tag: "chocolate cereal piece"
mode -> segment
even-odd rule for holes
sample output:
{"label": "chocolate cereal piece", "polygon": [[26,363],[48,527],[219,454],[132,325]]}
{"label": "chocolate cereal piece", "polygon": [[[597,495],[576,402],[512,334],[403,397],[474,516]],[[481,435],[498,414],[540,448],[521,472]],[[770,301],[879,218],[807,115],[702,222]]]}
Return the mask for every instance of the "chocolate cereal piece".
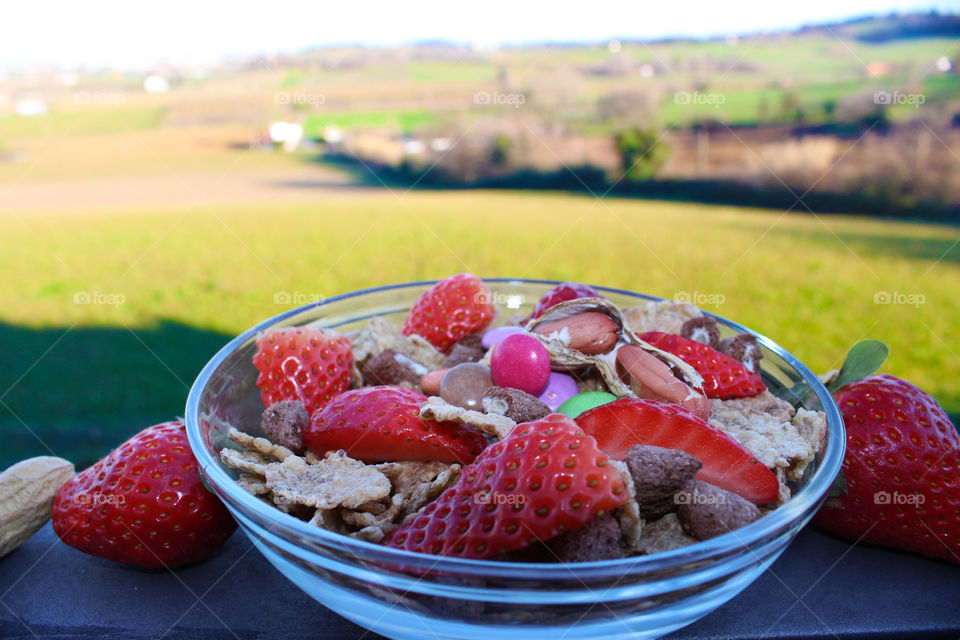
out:
{"label": "chocolate cereal piece", "polygon": [[740,334],[721,341],[719,347],[720,351],[744,364],[746,368],[755,373],[759,372],[760,362],[763,356],[759,343],[753,334]]}
{"label": "chocolate cereal piece", "polygon": [[720,332],[715,318],[708,316],[703,316],[686,320],[681,327],[681,334],[682,336],[710,346],[715,349],[719,349],[720,341]]}
{"label": "chocolate cereal piece", "polygon": [[692,480],[676,495],[677,505],[677,515],[685,532],[697,539],[704,540],[735,530],[759,518],[761,513],[757,506],[738,495],[702,481]]}
{"label": "chocolate cereal piece", "polygon": [[309,415],[303,403],[298,400],[285,400],[270,405],[263,413],[261,419],[261,429],[270,441],[294,451],[303,451],[302,434],[309,424]]}
{"label": "chocolate cereal piece", "polygon": [[676,509],[674,494],[690,481],[703,465],[697,458],[683,451],[645,445],[634,445],[628,452],[626,460],[636,488],[636,501],[639,507],[641,517],[649,521],[657,519]]}
{"label": "chocolate cereal piece", "polygon": [[558,560],[565,563],[576,562],[585,562],[610,559],[622,558],[623,554],[619,542],[621,533],[619,524],[611,513],[604,513],[582,526],[564,533],[548,541],[547,546],[555,553]]}
{"label": "chocolate cereal piece", "polygon": [[503,415],[518,423],[527,422],[537,420],[551,413],[550,407],[534,396],[518,389],[493,386],[484,391],[482,402],[485,413]]}
{"label": "chocolate cereal piece", "polygon": [[447,354],[443,364],[443,368],[451,368],[459,364],[470,362],[477,362],[482,359],[486,352],[481,343],[482,338],[481,334],[475,333],[466,336],[462,338],[451,347]]}
{"label": "chocolate cereal piece", "polygon": [[382,385],[392,385],[416,388],[422,376],[428,372],[426,368],[407,356],[396,351],[388,348],[375,355],[362,365],[360,370],[367,386]]}

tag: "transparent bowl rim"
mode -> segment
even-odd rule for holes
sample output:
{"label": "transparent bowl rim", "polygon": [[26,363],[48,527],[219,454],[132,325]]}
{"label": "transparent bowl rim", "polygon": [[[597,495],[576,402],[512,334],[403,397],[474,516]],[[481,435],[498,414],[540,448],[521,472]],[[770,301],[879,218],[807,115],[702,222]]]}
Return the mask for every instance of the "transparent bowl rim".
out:
{"label": "transparent bowl rim", "polygon": [[[830,393],[810,370],[794,356],[769,338],[718,315],[705,312],[737,331],[754,335],[766,347],[780,357],[799,374],[815,393],[827,417],[827,439],[819,466],[808,482],[783,505],[750,524],[726,534],[677,549],[656,554],[572,564],[507,562],[437,556],[386,547],[321,529],[280,511],[241,488],[204,446],[200,428],[200,398],[213,373],[236,350],[259,333],[304,312],[348,299],[378,292],[433,285],[437,280],[426,280],[373,287],[349,292],[288,310],[264,321],[238,335],[218,351],[203,368],[191,388],[187,399],[185,420],[189,442],[206,480],[247,511],[272,524],[276,530],[291,533],[317,544],[346,551],[363,560],[397,564],[409,570],[420,569],[502,577],[604,579],[641,571],[658,571],[690,563],[701,563],[741,551],[751,544],[789,531],[797,522],[813,512],[825,496],[840,468],[845,446],[845,432],[841,414]],[[559,280],[514,278],[483,278],[488,283],[557,285]],[[658,297],[618,288],[590,285],[597,290],[652,301],[665,300]]]}

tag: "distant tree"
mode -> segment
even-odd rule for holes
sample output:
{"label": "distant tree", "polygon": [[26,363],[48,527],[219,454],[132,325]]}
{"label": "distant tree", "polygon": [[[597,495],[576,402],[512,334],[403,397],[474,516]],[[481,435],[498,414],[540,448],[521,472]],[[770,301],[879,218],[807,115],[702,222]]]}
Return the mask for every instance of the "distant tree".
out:
{"label": "distant tree", "polygon": [[836,112],[837,106],[837,101],[833,99],[829,99],[824,101],[822,107],[825,118],[829,121],[833,120]]}
{"label": "distant tree", "polygon": [[786,90],[781,93],[780,113],[783,120],[790,122],[802,122],[805,116],[805,112],[802,105],[799,95],[794,91],[790,90]]}
{"label": "distant tree", "polygon": [[621,159],[621,165],[627,179],[632,180],[648,180],[653,178],[669,157],[671,150],[669,145],[665,143],[655,130],[634,128],[615,134],[615,144]]}
{"label": "distant tree", "polygon": [[501,133],[496,136],[492,142],[490,160],[493,166],[500,168],[509,168],[510,164],[510,153],[513,146],[513,141],[508,135]]}

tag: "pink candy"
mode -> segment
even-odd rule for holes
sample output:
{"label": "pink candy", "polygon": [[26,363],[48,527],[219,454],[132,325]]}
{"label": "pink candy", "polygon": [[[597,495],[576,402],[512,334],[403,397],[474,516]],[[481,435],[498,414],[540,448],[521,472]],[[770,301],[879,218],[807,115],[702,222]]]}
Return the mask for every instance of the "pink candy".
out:
{"label": "pink candy", "polygon": [[527,334],[514,334],[506,337],[495,346],[491,357],[490,366],[493,381],[496,386],[515,388],[536,396],[540,394],[547,385],[551,374],[549,355],[539,340]]}

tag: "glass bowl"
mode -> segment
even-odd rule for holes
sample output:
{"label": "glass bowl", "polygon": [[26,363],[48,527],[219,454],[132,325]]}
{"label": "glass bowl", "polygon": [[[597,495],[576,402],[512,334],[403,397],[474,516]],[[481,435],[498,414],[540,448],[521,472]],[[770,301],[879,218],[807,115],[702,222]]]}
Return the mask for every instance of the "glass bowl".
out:
{"label": "glass bowl", "polygon": [[[762,375],[771,392],[798,405],[790,390],[803,381],[812,389],[807,406],[820,405],[827,414],[827,444],[794,488],[794,496],[779,508],[737,531],[683,548],[653,555],[575,564],[515,563],[430,556],[384,547],[314,527],[248,494],[234,480],[237,473],[223,466],[218,456],[224,423],[257,435],[263,406],[255,383],[257,372],[252,363],[257,333],[270,328],[303,325],[349,330],[362,328],[372,316],[383,316],[397,323],[431,282],[415,282],[352,292],[288,311],[247,330],[220,350],[205,366],[190,391],[186,409],[188,436],[203,476],[259,550],[284,575],[318,602],[367,629],[391,638],[484,639],[494,637],[555,638],[654,638],[699,619],[735,596],[772,564],[821,505],[842,462],[845,438],[841,416],[828,391],[806,366],[771,340],[755,333],[763,349]],[[499,321],[518,312],[527,315],[541,295],[554,285],[555,281],[488,279],[492,295],[501,308]],[[623,290],[595,287],[619,306],[627,306],[660,299]],[[750,330],[717,316],[724,336]]]}

